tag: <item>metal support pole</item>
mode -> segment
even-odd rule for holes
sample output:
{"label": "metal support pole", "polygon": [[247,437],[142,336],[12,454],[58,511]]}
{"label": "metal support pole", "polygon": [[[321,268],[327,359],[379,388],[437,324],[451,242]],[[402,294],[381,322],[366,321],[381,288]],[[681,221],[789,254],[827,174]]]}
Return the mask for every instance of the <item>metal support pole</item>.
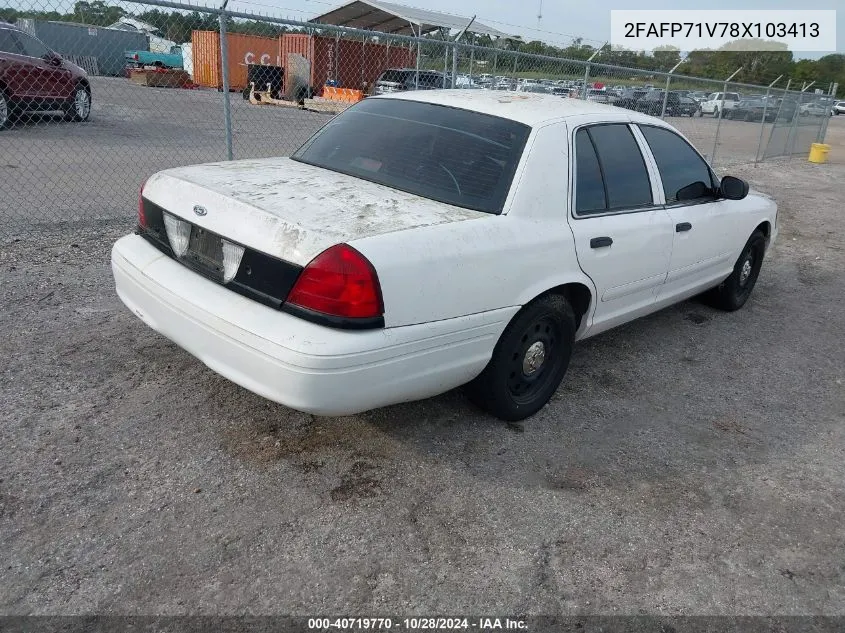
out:
{"label": "metal support pole", "polygon": [[795,112],[788,135],[787,140],[786,155],[791,157],[794,153],[795,143],[797,135],[797,129],[799,126],[800,116],[800,107],[803,102],[803,96],[804,92],[813,82],[809,83],[811,84],[805,85],[802,84],[802,90],[798,97]]}
{"label": "metal support pole", "polygon": [[451,86],[454,90],[456,86],[458,65],[458,53],[459,55],[458,43],[468,30],[475,20],[476,16],[474,15],[460,32],[455,36],[454,43],[452,50],[452,75]]}
{"label": "metal support pole", "polygon": [[722,97],[719,110],[717,126],[714,139],[713,150],[710,159],[710,164],[715,165],[715,158],[719,135],[720,131],[720,127],[724,109],[725,94],[727,90],[728,82],[742,70],[741,66],[731,75],[726,79],[723,85]]}
{"label": "metal support pole", "polygon": [[233,149],[232,130],[229,75],[228,50],[225,8],[228,0],[225,0],[218,15],[220,32],[220,44],[223,106],[226,144],[226,160],[233,160]]}
{"label": "metal support pole", "polygon": [[517,80],[516,73],[517,71],[518,53],[514,53],[514,58],[513,69],[512,74],[515,81]]}
{"label": "metal support pole", "polygon": [[[415,90],[419,90],[419,75],[421,55],[421,42],[418,40],[416,43],[416,55]],[[411,24],[411,29],[413,34],[418,37],[421,37],[421,26],[418,33],[415,34],[413,24]]]}
{"label": "metal support pole", "polygon": [[598,48],[587,60],[585,67],[584,83],[582,91],[582,100],[586,100],[587,96],[588,85],[590,68],[590,62],[601,52],[602,48]]}
{"label": "metal support pole", "polygon": [[457,73],[458,67],[458,46],[456,42],[452,48],[452,67],[451,88],[456,88]]}
{"label": "metal support pole", "polygon": [[474,61],[474,57],[475,49],[473,48],[470,53],[469,70],[470,81],[472,82],[473,71]]}
{"label": "metal support pole", "polygon": [[587,87],[589,79],[590,67],[589,60],[585,65],[585,71],[582,89],[582,94],[581,96],[582,100],[586,100],[587,92]]}
{"label": "metal support pole", "polygon": [[667,77],[662,106],[660,118],[665,120],[665,114],[668,100],[668,96],[671,78],[672,75],[677,69],[685,60],[682,59],[670,70]]}
{"label": "metal support pole", "polygon": [[757,165],[760,159],[760,151],[761,151],[767,112],[769,103],[769,99],[771,88],[781,79],[783,75],[781,75],[768,85],[764,102],[764,109],[762,115],[760,128],[760,132],[757,151],[755,155],[755,166]]}
{"label": "metal support pole", "polygon": [[449,56],[449,49],[445,34],[444,35],[444,64],[443,79],[443,83],[442,87],[445,89],[447,87],[446,82],[448,76],[448,72],[449,64],[448,66]]}

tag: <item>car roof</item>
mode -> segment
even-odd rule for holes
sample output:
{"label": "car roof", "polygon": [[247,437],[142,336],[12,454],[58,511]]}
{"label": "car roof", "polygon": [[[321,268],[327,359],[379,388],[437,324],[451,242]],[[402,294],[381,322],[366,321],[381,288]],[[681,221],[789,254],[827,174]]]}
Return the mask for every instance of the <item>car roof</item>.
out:
{"label": "car roof", "polygon": [[397,99],[423,102],[468,110],[508,119],[534,127],[550,121],[573,116],[594,115],[600,118],[607,114],[617,115],[623,111],[634,121],[653,122],[653,117],[608,105],[577,99],[565,99],[549,94],[507,91],[472,91],[447,89],[406,92],[369,97],[375,99]]}

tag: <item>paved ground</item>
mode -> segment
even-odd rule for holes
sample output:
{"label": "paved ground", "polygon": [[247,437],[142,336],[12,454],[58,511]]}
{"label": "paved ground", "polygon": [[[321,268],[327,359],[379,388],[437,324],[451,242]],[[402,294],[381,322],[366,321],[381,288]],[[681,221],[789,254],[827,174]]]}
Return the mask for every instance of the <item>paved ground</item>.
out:
{"label": "paved ground", "polygon": [[[34,117],[33,121],[2,133],[3,153],[0,157],[0,199],[15,199],[16,205],[0,209],[0,237],[26,235],[34,223],[109,218],[131,218],[136,210],[138,190],[148,175],[165,168],[225,159],[225,141],[221,94],[213,90],[185,90],[142,87],[120,78],[92,78],[93,109],[89,123],[72,125],[52,116]],[[270,106],[252,106],[237,93],[231,93],[234,158],[251,158],[289,154],[329,119],[329,115]],[[719,131],[715,165],[722,167],[753,162],[758,151],[760,124],[723,120]],[[711,117],[670,119],[708,156],[713,154],[718,122]],[[802,141],[815,138],[818,123],[808,118],[802,121]],[[786,130],[779,130],[775,136],[783,144]],[[845,116],[831,122],[845,128]],[[767,124],[763,139],[769,139],[771,126]]]}
{"label": "paved ground", "polygon": [[[725,315],[692,300],[586,342],[576,350],[568,376],[550,406],[522,425],[504,425],[475,410],[457,390],[437,398],[344,418],[313,418],[268,402],[220,378],[137,320],[116,299],[107,263],[110,242],[130,228],[130,220],[41,229],[37,236],[3,241],[0,255],[0,474],[0,613],[252,613],[335,614],[487,612],[542,614],[845,614],[845,488],[845,317],[843,313],[845,127],[834,121],[832,165],[816,166],[799,160],[731,169],[781,202],[781,235],[747,307]],[[155,144],[129,123],[96,137],[128,156],[146,157]],[[53,126],[32,126],[16,133],[51,138]],[[198,132],[197,153],[212,144]]]}

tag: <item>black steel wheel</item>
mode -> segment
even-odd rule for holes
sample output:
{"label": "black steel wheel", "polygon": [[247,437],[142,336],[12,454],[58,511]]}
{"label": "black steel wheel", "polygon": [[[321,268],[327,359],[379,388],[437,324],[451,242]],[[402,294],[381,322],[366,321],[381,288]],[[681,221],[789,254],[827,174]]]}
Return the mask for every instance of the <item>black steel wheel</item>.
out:
{"label": "black steel wheel", "polygon": [[766,246],[766,237],[759,229],[752,234],[739,257],[730,276],[718,286],[710,291],[705,296],[711,305],[726,311],[735,311],[742,307],[749,298],[758,278],[764,258]]}
{"label": "black steel wheel", "polygon": [[527,305],[517,314],[502,334],[484,371],[467,386],[467,393],[472,401],[500,419],[511,421],[521,420],[534,414],[547,403],[563,379],[571,356],[576,328],[576,320],[573,309],[564,297],[550,294]]}

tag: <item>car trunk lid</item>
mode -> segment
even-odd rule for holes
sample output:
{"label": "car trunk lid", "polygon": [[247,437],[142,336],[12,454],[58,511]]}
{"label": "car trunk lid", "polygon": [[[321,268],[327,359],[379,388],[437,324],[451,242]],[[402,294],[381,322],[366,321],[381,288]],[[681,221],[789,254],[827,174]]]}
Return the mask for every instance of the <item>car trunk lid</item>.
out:
{"label": "car trunk lid", "polygon": [[169,213],[237,243],[286,261],[303,266],[325,249],[335,244],[377,235],[452,222],[489,217],[487,213],[460,208],[343,174],[284,158],[225,162],[172,169],[156,174],[147,181],[142,196]]}

